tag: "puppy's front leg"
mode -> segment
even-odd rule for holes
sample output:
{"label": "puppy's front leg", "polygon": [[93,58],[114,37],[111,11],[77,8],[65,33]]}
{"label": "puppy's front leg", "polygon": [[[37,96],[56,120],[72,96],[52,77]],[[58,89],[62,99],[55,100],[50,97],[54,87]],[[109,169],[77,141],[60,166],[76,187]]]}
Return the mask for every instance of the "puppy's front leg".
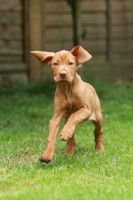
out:
{"label": "puppy's front leg", "polygon": [[41,162],[45,162],[47,163],[51,161],[54,155],[54,153],[56,145],[56,138],[58,131],[60,122],[62,118],[62,114],[58,115],[59,114],[54,114],[52,118],[49,123],[49,133],[47,141],[46,149],[44,153],[41,155],[40,160]]}
{"label": "puppy's front leg", "polygon": [[66,124],[61,132],[60,136],[62,140],[66,141],[70,138],[72,138],[76,127],[78,124],[88,119],[89,119],[90,115],[91,115],[91,113],[90,109],[86,108],[87,107],[82,107],[82,108],[71,115],[68,120]]}

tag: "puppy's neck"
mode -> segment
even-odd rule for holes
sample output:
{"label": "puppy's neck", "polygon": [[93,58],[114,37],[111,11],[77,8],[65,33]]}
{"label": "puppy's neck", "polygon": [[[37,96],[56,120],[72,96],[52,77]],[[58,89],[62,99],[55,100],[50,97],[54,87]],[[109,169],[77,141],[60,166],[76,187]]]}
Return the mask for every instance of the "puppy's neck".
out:
{"label": "puppy's neck", "polygon": [[65,95],[63,96],[67,96],[66,97],[70,95],[72,93],[73,87],[73,83],[63,82],[62,83],[58,83],[57,85],[57,89],[63,94]]}
{"label": "puppy's neck", "polygon": [[76,83],[78,79],[79,75],[77,74],[76,74],[72,82],[70,83],[66,81],[67,82],[61,82],[57,84],[57,88],[60,92],[66,96],[66,98],[70,96],[71,95],[73,90],[76,85]]}

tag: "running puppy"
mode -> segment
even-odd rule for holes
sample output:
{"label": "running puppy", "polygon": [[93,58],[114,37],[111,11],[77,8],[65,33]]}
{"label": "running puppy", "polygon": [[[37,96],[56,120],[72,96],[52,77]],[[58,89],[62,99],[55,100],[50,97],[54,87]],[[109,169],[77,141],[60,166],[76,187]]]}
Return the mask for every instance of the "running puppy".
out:
{"label": "running puppy", "polygon": [[64,118],[66,123],[60,134],[60,139],[67,142],[66,153],[71,154],[73,153],[76,145],[74,137],[74,132],[77,125],[82,122],[86,120],[91,120],[95,127],[94,133],[95,141],[95,151],[103,151],[104,149],[102,142],[102,117],[99,99],[94,89],[91,85],[87,83],[82,81],[80,77],[77,73],[77,70],[82,66],[77,64],[83,63],[89,60],[91,56],[87,51],[80,46],[75,46],[71,51],[67,51],[63,50],[59,52],[55,53],[51,52],[34,51],[30,52],[42,63],[50,65],[51,69],[54,79],[57,84],[54,100],[54,107],[53,116],[49,123],[49,133],[45,152],[41,155],[40,160],[41,162],[45,162],[47,163],[51,161],[54,155],[56,144],[56,138],[61,120]]}

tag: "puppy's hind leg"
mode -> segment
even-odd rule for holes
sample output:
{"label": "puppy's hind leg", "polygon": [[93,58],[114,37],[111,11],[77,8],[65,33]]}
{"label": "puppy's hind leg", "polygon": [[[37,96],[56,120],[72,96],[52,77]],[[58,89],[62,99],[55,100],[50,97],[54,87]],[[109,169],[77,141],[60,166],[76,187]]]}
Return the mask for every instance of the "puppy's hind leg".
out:
{"label": "puppy's hind leg", "polygon": [[67,154],[71,155],[72,153],[73,155],[76,145],[75,139],[73,134],[72,138],[69,138],[67,142],[66,153]]}
{"label": "puppy's hind leg", "polygon": [[102,142],[103,133],[102,132],[102,115],[101,114],[96,116],[99,116],[97,117],[93,120],[92,121],[93,125],[94,123],[95,128],[94,132],[95,142],[95,150],[98,151],[104,151],[104,148]]}
{"label": "puppy's hind leg", "polygon": [[[65,154],[72,155],[74,152],[76,145],[75,139],[73,134],[72,138],[70,138],[67,140],[67,144]],[[65,125],[67,123],[68,119],[68,117],[66,117],[65,120]]]}

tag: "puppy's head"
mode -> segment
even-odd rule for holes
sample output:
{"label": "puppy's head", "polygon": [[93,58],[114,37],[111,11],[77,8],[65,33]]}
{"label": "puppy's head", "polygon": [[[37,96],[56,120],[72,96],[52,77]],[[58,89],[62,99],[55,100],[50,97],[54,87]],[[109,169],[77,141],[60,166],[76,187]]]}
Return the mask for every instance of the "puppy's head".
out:
{"label": "puppy's head", "polygon": [[91,55],[84,49],[80,46],[75,46],[71,51],[67,51],[63,50],[59,52],[56,53],[50,52],[32,51],[31,53],[38,58],[38,60],[42,63],[48,64],[52,67],[51,68],[54,78],[55,82],[58,83],[65,82],[72,83],[73,80],[77,71],[80,67],[82,65],[78,66],[76,65],[81,64],[87,61],[91,58]]}

